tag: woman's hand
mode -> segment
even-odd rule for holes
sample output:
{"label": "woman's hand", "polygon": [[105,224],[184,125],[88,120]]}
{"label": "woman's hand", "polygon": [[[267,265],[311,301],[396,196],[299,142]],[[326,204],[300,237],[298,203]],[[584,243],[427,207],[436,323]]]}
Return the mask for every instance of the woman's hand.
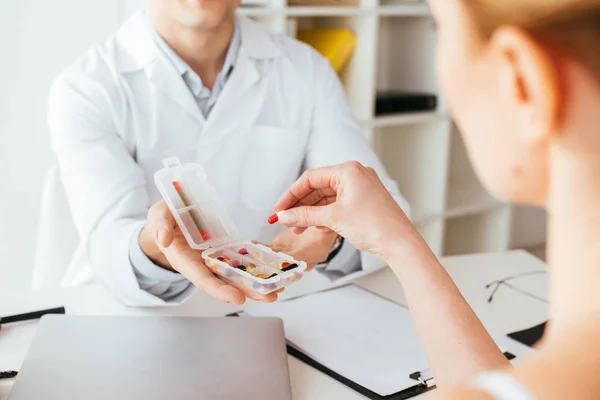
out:
{"label": "woman's hand", "polygon": [[279,221],[297,231],[309,226],[324,226],[343,236],[357,248],[378,255],[385,261],[400,280],[418,333],[434,373],[438,386],[449,387],[465,381],[482,372],[506,368],[510,365],[491,338],[446,271],[440,264],[416,230],[388,192],[373,170],[355,162],[308,171],[288,189],[275,207],[279,217]]}
{"label": "woman's hand", "polygon": [[295,233],[301,233],[307,227],[326,227],[344,237],[358,249],[372,253],[386,260],[392,257],[404,255],[408,252],[421,251],[428,248],[424,241],[378,177],[375,171],[355,161],[339,165],[306,171],[288,190],[275,205],[275,210],[278,214],[280,223],[293,228]]}

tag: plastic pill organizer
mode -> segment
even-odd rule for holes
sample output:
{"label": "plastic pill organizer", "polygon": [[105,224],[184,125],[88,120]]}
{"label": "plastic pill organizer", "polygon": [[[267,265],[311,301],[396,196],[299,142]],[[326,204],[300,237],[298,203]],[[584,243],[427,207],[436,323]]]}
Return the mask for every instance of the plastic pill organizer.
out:
{"label": "plastic pill organizer", "polygon": [[242,285],[262,294],[267,294],[287,286],[300,278],[302,273],[307,267],[305,262],[295,260],[286,254],[276,252],[265,246],[247,241],[236,240],[237,231],[216,191],[210,183],[204,169],[198,164],[181,164],[178,158],[170,158],[163,161],[165,167],[155,173],[155,183],[190,246],[194,249],[203,250],[202,256],[213,273],[220,275],[237,284]]}

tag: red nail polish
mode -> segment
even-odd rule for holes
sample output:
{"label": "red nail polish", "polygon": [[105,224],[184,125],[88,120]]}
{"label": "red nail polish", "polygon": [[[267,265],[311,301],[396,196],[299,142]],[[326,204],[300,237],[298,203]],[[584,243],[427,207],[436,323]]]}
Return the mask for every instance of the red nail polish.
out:
{"label": "red nail polish", "polygon": [[276,214],[272,214],[268,219],[268,223],[270,224],[274,224],[279,221],[278,215]]}

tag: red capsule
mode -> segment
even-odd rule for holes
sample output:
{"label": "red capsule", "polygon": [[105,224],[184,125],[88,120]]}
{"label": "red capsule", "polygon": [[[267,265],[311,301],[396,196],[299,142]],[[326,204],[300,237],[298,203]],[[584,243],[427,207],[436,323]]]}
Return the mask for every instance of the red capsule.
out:
{"label": "red capsule", "polygon": [[276,214],[272,214],[268,219],[268,223],[270,224],[274,224],[279,221],[278,215]]}
{"label": "red capsule", "polygon": [[241,248],[238,252],[239,254],[244,255],[248,255],[249,253],[247,249],[243,248]]}
{"label": "red capsule", "polygon": [[281,263],[278,269],[282,270],[290,265],[290,263],[288,262],[284,262],[282,263]]}

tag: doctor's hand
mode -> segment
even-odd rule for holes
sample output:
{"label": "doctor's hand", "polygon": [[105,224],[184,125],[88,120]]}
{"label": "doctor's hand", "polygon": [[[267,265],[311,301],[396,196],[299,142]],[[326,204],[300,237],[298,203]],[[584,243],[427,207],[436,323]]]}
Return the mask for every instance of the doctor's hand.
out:
{"label": "doctor's hand", "polygon": [[139,241],[141,249],[154,263],[166,269],[173,270],[182,274],[199,289],[212,296],[222,301],[237,304],[243,304],[247,298],[265,302],[272,302],[277,300],[277,292],[266,295],[259,294],[242,286],[238,286],[224,278],[214,275],[205,264],[200,251],[191,248],[183,235],[166,204],[162,201],[152,207],[148,213],[147,223],[140,235]]}
{"label": "doctor's hand", "polygon": [[316,264],[326,261],[333,246],[338,236],[334,231],[311,228],[300,234],[294,234],[290,228],[279,235],[267,246],[277,252],[281,252],[289,255],[297,260],[307,262],[307,272],[314,268]]}
{"label": "doctor's hand", "polygon": [[307,227],[326,227],[342,236],[360,250],[372,253],[386,261],[392,258],[429,250],[425,242],[385,187],[373,169],[364,166],[356,161],[307,171],[287,190],[274,207],[279,216],[279,222],[298,232]]}

